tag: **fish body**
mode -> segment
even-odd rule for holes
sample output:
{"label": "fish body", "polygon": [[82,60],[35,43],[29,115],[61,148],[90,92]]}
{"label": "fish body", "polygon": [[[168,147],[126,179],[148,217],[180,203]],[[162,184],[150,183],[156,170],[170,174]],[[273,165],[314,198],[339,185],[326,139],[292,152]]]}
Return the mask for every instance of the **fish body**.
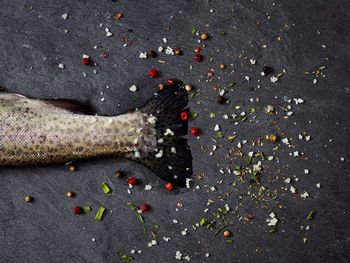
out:
{"label": "fish body", "polygon": [[[166,93],[156,95],[145,106],[134,112],[110,117],[104,116],[88,115],[81,113],[74,102],[66,100],[53,100],[31,99],[18,94],[4,92],[0,93],[0,166],[11,166],[62,163],[73,160],[105,156],[113,156],[124,157],[141,162],[147,166],[159,176],[167,181],[184,186],[185,178],[190,177],[192,170],[192,157],[185,139],[181,138],[188,124],[180,119],[180,114],[187,104],[187,98],[180,82],[176,82]],[[190,163],[185,158],[190,158]],[[183,153],[183,157],[178,155]]]}

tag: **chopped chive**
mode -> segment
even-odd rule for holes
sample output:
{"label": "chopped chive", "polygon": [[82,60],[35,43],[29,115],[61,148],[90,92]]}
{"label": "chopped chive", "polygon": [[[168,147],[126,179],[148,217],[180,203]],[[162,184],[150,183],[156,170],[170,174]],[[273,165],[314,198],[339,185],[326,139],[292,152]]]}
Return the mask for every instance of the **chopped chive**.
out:
{"label": "chopped chive", "polygon": [[216,117],[216,113],[214,112],[210,112],[209,115],[210,118],[215,118]]}
{"label": "chopped chive", "polygon": [[88,213],[92,211],[92,208],[89,206],[84,206],[82,207],[84,211],[84,213]]}
{"label": "chopped chive", "polygon": [[141,223],[144,224],[145,222],[141,214],[138,213],[137,216],[138,214],[138,218]]}
{"label": "chopped chive", "polygon": [[312,210],[308,213],[307,218],[308,221],[313,220],[314,217],[316,213],[316,210]]}
{"label": "chopped chive", "polygon": [[196,112],[194,112],[193,111],[192,116],[193,119],[198,117],[200,115]]}
{"label": "chopped chive", "polygon": [[236,84],[237,83],[231,82],[229,84],[228,82],[227,88],[233,88]]}
{"label": "chopped chive", "polygon": [[238,136],[239,135],[231,135],[227,137],[227,138],[229,142],[233,142]]}
{"label": "chopped chive", "polygon": [[217,137],[222,138],[224,137],[223,133],[221,131],[217,131],[216,134]]}
{"label": "chopped chive", "polygon": [[251,113],[255,113],[256,111],[256,109],[252,107],[252,108],[249,109],[250,114]]}
{"label": "chopped chive", "polygon": [[125,254],[121,252],[118,252],[118,256],[120,260],[124,262],[134,260],[134,257],[130,255]]}
{"label": "chopped chive", "polygon": [[110,187],[106,184],[108,183],[103,182],[101,185],[102,189],[105,194],[109,194],[111,191]]}
{"label": "chopped chive", "polygon": [[99,221],[102,220],[105,210],[105,208],[103,207],[99,207],[99,208],[95,216],[95,219]]}
{"label": "chopped chive", "polygon": [[225,240],[227,241],[225,242],[230,244],[234,243],[234,240],[230,239],[231,240]]}
{"label": "chopped chive", "polygon": [[202,218],[199,223],[201,226],[205,225],[207,222],[208,221],[204,218]]}
{"label": "chopped chive", "polygon": [[196,28],[192,28],[191,32],[192,34],[196,34],[198,31],[198,29]]}

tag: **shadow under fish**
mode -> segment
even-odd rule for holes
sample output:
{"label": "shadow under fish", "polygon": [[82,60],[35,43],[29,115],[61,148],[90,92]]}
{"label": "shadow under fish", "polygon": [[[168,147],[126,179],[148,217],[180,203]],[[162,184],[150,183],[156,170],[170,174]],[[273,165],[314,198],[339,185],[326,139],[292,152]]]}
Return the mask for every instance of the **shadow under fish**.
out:
{"label": "shadow under fish", "polygon": [[183,111],[188,112],[187,106],[188,102],[187,93],[181,81],[176,81],[171,85],[166,86],[164,90],[157,93],[142,107],[133,112],[111,117],[103,116],[87,115],[81,104],[71,100],[51,99],[47,100],[39,99],[31,99],[18,94],[4,92],[0,92],[0,166],[16,166],[57,163],[63,163],[73,160],[105,156],[115,156],[122,157],[137,161],[147,166],[160,178],[177,186],[185,186],[187,178],[192,177],[192,156],[186,140],[183,136],[187,133],[187,121],[180,117]]}

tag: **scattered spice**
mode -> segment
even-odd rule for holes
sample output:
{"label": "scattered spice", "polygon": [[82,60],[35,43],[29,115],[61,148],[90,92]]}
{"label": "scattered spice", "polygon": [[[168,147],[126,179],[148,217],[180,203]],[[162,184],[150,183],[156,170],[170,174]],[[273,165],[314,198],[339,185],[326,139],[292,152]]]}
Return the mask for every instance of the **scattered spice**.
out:
{"label": "scattered spice", "polygon": [[71,198],[72,197],[74,196],[74,193],[69,191],[69,192],[66,193],[67,197]]}
{"label": "scattered spice", "polygon": [[225,104],[226,102],[226,98],[225,97],[220,95],[219,97],[218,95],[217,102],[220,104]]}
{"label": "scattered spice", "polygon": [[26,197],[25,195],[25,202],[30,203],[28,202],[32,202],[33,198],[31,196],[27,195]]}
{"label": "scattered spice", "polygon": [[148,205],[144,203],[143,202],[140,206],[140,210],[143,212],[149,211],[150,208],[149,205]]}
{"label": "scattered spice", "polygon": [[114,176],[118,178],[122,177],[122,172],[119,170],[117,170],[114,175],[116,175]]}
{"label": "scattered spice", "polygon": [[134,257],[130,255],[125,254],[121,252],[119,252],[117,253],[120,260],[120,261],[124,262],[128,262],[135,259],[134,258]]}
{"label": "scattered spice", "polygon": [[192,90],[192,86],[188,84],[186,84],[185,87],[186,91],[190,92]]}
{"label": "scattered spice", "polygon": [[208,39],[208,35],[205,33],[201,33],[200,38],[203,40],[207,40]]}
{"label": "scattered spice", "polygon": [[103,182],[101,185],[102,189],[105,194],[109,194],[111,191],[110,187],[106,184],[108,183]]}
{"label": "scattered spice", "polygon": [[95,216],[95,220],[99,221],[102,220],[104,213],[106,209],[103,207],[99,207],[99,208]]}
{"label": "scattered spice", "polygon": [[229,230],[225,230],[227,231],[224,231],[223,235],[225,236],[223,237],[230,237],[231,236],[231,232]]}
{"label": "scattered spice", "polygon": [[198,62],[202,60],[200,59],[202,58],[200,54],[199,55],[198,53],[193,56],[194,61]]}
{"label": "scattered spice", "polygon": [[164,88],[166,86],[162,83],[161,82],[158,86],[158,87],[161,92]]}
{"label": "scattered spice", "polygon": [[308,213],[307,218],[308,222],[309,221],[314,219],[316,212],[316,210],[312,210]]}
{"label": "scattered spice", "polygon": [[121,19],[123,16],[124,15],[120,12],[116,12],[113,17],[116,21],[122,20]]}
{"label": "scattered spice", "polygon": [[174,186],[170,183],[167,183],[165,186],[166,189],[170,191],[173,190]]}
{"label": "scattered spice", "polygon": [[130,177],[127,182],[128,182],[128,184],[132,185],[136,185],[137,181],[137,179],[133,177]]}
{"label": "scattered spice", "polygon": [[179,48],[176,48],[175,51],[175,55],[179,56],[180,54],[181,56],[182,52]]}
{"label": "scattered spice", "polygon": [[77,170],[77,168],[74,164],[70,164],[69,166],[69,170],[72,172]]}
{"label": "scattered spice", "polygon": [[182,111],[180,116],[183,121],[186,121],[188,118],[188,112],[187,111],[183,111],[183,113]]}
{"label": "scattered spice", "polygon": [[156,78],[158,74],[157,70],[153,68],[151,68],[149,72],[149,76],[152,78]]}
{"label": "scattered spice", "polygon": [[193,136],[198,136],[199,134],[199,129],[195,127],[193,127],[192,129],[191,127],[191,132]]}
{"label": "scattered spice", "polygon": [[84,211],[81,207],[77,206],[75,207],[74,208],[73,212],[74,210],[74,214],[78,215],[76,214],[82,214]]}

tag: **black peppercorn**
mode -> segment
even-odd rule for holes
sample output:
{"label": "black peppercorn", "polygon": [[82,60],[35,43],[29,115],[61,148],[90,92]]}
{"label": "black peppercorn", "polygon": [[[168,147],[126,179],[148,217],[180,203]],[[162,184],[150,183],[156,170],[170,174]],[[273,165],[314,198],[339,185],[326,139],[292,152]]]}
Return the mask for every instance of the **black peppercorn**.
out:
{"label": "black peppercorn", "polygon": [[226,98],[223,96],[218,96],[217,101],[219,104],[223,104],[226,103]]}
{"label": "black peppercorn", "polygon": [[273,69],[272,68],[268,66],[264,66],[263,69],[264,74],[267,75],[272,73],[273,71]]}

